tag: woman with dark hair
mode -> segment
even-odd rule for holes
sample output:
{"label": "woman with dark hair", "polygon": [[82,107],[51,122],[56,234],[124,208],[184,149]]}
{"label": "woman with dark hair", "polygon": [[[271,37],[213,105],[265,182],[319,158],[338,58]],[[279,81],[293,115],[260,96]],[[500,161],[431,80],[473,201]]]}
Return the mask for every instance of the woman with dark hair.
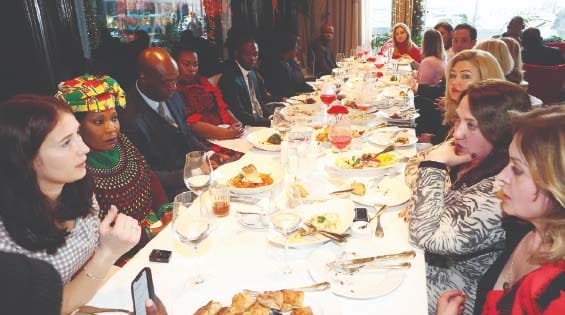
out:
{"label": "woman with dark hair", "polygon": [[[426,251],[429,313],[434,314],[437,299],[444,291],[459,288],[466,294],[472,305],[475,298],[476,286],[480,277],[499,255],[503,247],[504,233],[500,224],[501,210],[495,194],[499,187],[495,182],[495,176],[508,162],[508,146],[513,136],[508,114],[508,110],[527,111],[532,108],[527,93],[517,85],[505,81],[487,80],[470,86],[464,91],[456,112],[454,141],[447,141],[427,153],[424,160],[420,163],[411,205],[408,213],[410,220],[410,239]],[[470,306],[466,313],[471,312]]]}
{"label": "woman with dark hair", "polygon": [[[474,307],[474,314],[496,315],[501,314],[563,314],[565,306],[565,218],[565,109],[561,105],[525,113],[512,113],[512,123],[517,130],[509,149],[510,162],[497,177],[504,183],[501,192],[502,208],[506,216],[503,220],[503,226],[506,232],[506,243],[504,252],[483,276],[477,289],[477,297]],[[458,291],[450,291],[443,295],[438,306],[438,315],[457,314],[457,310],[462,308],[466,298]]]}
{"label": "woman with dark hair", "polygon": [[100,286],[113,263],[138,242],[141,230],[136,220],[118,212],[113,206],[101,223],[98,217],[99,208],[93,194],[93,182],[86,174],[86,161],[89,150],[79,134],[79,124],[67,104],[53,97],[26,95],[19,95],[0,104],[0,141],[3,145],[4,153],[0,155],[0,251],[17,253],[49,262],[59,273],[64,284],[62,312],[69,313],[90,300]]}

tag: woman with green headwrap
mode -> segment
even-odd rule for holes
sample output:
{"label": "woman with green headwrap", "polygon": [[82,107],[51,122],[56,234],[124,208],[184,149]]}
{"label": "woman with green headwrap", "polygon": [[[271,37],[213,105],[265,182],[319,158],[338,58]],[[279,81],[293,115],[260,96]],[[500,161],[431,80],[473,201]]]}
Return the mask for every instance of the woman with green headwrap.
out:
{"label": "woman with green headwrap", "polygon": [[[104,218],[111,205],[115,205],[119,211],[137,219],[146,232],[138,245],[132,250],[133,252],[153,234],[149,226],[159,220],[156,211],[159,205],[167,202],[166,195],[157,177],[153,174],[144,158],[137,149],[120,130],[117,107],[125,107],[126,103],[124,92],[116,81],[108,76],[97,76],[86,74],[74,79],[59,83],[56,97],[68,103],[80,124],[80,133],[85,143],[91,150],[87,156],[87,171],[95,180],[95,192],[100,208],[100,217]],[[164,225],[170,221],[170,215],[162,215]]]}

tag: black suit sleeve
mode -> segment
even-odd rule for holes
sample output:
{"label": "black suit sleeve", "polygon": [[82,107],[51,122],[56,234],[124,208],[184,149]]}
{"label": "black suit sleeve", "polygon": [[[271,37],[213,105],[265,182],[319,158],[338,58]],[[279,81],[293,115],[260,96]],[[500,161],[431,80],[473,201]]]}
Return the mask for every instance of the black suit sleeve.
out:
{"label": "black suit sleeve", "polygon": [[269,126],[269,120],[262,117],[256,117],[246,110],[246,106],[245,105],[248,100],[243,97],[243,93],[246,92],[242,86],[237,82],[235,77],[226,73],[224,73],[219,82],[219,87],[225,100],[235,117],[245,125],[258,126]]}

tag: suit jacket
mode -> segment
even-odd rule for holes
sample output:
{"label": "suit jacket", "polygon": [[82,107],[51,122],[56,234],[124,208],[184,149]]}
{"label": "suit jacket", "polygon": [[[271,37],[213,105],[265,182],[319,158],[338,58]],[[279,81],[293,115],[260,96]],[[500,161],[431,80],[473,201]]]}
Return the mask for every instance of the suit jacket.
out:
{"label": "suit jacket", "polygon": [[287,61],[281,60],[272,60],[265,63],[262,72],[265,81],[265,85],[273,95],[284,97],[290,97],[303,92],[311,92],[313,91],[312,87],[306,84],[304,77],[299,66],[293,58]]}
{"label": "suit jacket", "polygon": [[124,111],[120,113],[121,129],[137,147],[161,181],[170,200],[180,190],[184,189],[183,174],[186,153],[197,150],[208,151],[192,133],[186,122],[186,116],[184,110],[185,103],[176,91],[166,102],[170,112],[178,126],[178,129],[169,124],[144,101],[134,85],[127,93],[127,105]]}
{"label": "suit jacket", "polygon": [[[218,85],[222,92],[225,101],[236,118],[246,125],[257,126],[269,126],[270,122],[267,118],[263,117],[254,116],[252,108],[251,101],[246,82],[240,69],[235,61],[232,59],[227,61],[221,78]],[[280,100],[280,98],[271,96],[266,90],[262,79],[259,79],[258,75],[253,69],[249,73],[250,80],[252,80],[256,96],[263,109],[264,116],[266,113],[266,109],[263,105],[269,102]]]}
{"label": "suit jacket", "polygon": [[[323,43],[321,39],[318,38],[311,43],[311,44],[307,54],[308,66],[312,71],[312,73],[318,77],[325,75],[332,74],[332,69],[337,67],[335,59],[335,55],[331,49],[329,45]],[[314,63],[314,69],[311,68]]]}

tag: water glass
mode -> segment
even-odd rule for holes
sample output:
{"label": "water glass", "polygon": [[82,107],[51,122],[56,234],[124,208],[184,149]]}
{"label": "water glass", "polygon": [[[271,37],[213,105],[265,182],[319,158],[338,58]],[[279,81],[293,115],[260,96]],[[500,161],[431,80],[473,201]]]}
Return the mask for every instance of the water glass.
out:
{"label": "water glass", "polygon": [[229,215],[230,209],[230,187],[228,183],[224,182],[216,182],[210,186],[209,193],[210,197],[210,201],[213,214],[218,217],[223,217]]}
{"label": "water glass", "polygon": [[271,216],[271,226],[275,232],[279,233],[284,239],[284,263],[283,274],[291,274],[293,271],[288,262],[288,244],[290,235],[296,231],[300,226],[302,222],[302,217],[296,213],[288,212],[278,212]]}

